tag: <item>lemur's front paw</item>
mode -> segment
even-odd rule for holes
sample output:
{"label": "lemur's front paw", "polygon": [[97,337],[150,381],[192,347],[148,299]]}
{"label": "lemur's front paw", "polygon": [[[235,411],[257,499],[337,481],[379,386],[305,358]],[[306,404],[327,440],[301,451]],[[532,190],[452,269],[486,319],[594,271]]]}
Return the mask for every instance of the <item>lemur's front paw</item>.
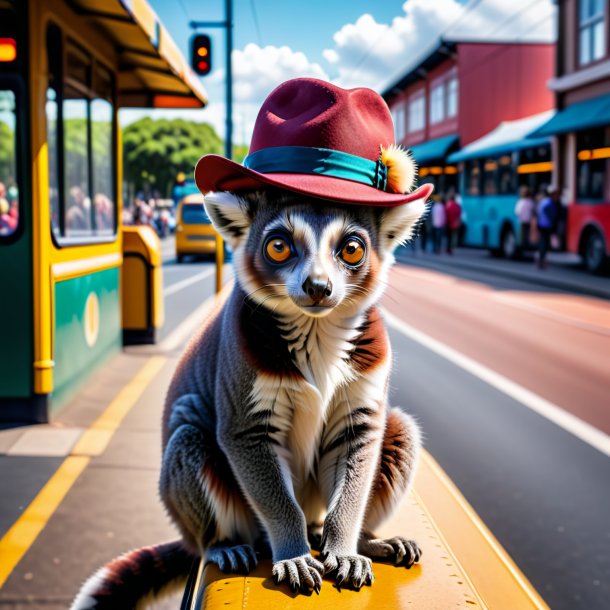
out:
{"label": "lemur's front paw", "polygon": [[320,558],[323,562],[326,572],[330,572],[339,587],[343,585],[350,585],[359,590],[364,585],[371,585],[374,579],[371,559],[362,555],[338,555],[328,551],[324,551],[320,554]]}
{"label": "lemur's front paw", "polygon": [[422,555],[422,551],[416,542],[402,537],[395,537],[388,539],[363,539],[359,540],[358,551],[371,558],[384,560],[392,562],[397,566],[404,566],[410,569],[414,563],[419,563]]}
{"label": "lemur's front paw", "polygon": [[318,595],[322,585],[322,576],[324,573],[324,566],[309,554],[307,554],[288,560],[281,560],[274,563],[272,571],[273,577],[275,584],[287,581],[292,591],[296,592],[299,590],[304,593],[309,593],[314,590]]}
{"label": "lemur's front paw", "polygon": [[252,547],[246,544],[232,546],[226,543],[218,543],[208,548],[206,555],[206,563],[215,563],[221,571],[225,573],[234,573],[247,574],[256,567],[257,563],[256,553]]}

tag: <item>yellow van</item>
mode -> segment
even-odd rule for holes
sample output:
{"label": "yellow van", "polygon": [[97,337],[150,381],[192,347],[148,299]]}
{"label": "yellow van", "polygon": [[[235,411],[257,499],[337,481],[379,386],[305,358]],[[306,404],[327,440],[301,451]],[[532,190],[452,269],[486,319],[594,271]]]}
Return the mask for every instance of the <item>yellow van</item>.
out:
{"label": "yellow van", "polygon": [[177,262],[181,263],[186,255],[201,255],[205,254],[214,255],[216,250],[216,233],[203,206],[203,196],[199,193],[185,196],[178,204],[176,215],[175,245]]}

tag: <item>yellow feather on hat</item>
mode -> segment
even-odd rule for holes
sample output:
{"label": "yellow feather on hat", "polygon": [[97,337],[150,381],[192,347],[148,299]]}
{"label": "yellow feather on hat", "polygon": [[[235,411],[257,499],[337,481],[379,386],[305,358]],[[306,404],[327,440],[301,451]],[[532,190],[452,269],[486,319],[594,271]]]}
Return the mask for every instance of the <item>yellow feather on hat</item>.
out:
{"label": "yellow feather on hat", "polygon": [[387,148],[380,146],[381,160],[387,167],[387,185],[386,192],[406,193],[412,190],[417,174],[417,167],[415,162],[408,151],[397,145],[391,144]]}

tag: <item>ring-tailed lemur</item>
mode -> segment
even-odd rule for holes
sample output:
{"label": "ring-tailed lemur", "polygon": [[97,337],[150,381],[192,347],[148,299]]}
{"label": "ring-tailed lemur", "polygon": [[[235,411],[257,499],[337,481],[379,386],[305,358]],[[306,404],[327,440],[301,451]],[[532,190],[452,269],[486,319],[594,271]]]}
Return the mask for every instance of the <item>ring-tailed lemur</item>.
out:
{"label": "ring-tailed lemur", "polygon": [[[132,552],[104,569],[83,588],[77,608],[101,607],[119,581],[135,600],[147,588],[132,575],[141,554],[153,554],[147,565],[161,565],[169,553],[175,566],[153,576],[157,586],[176,577],[190,557],[200,555],[223,571],[248,573],[257,563],[257,556],[271,555],[275,582],[287,582],[293,590],[320,591],[324,574],[357,588],[373,582],[371,559],[384,559],[409,567],[422,555],[417,543],[398,536],[387,540],[375,539],[374,529],[387,517],[410,485],[420,445],[419,429],[409,416],[386,403],[392,352],[377,305],[383,290],[396,246],[410,237],[427,204],[423,199],[393,208],[342,205],[281,191],[270,190],[240,195],[224,192],[206,194],[204,207],[218,230],[233,248],[237,282],[223,307],[191,341],[178,366],[168,393],[163,425],[163,458],[160,485],[161,497],[183,537],[183,543]],[[311,555],[307,535],[321,551],[317,560]]]}

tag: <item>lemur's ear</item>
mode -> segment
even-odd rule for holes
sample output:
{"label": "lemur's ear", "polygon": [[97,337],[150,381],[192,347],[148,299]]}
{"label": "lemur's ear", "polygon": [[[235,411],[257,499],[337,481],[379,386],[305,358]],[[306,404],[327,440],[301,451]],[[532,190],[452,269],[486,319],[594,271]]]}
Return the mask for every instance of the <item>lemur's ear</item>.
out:
{"label": "lemur's ear", "polygon": [[428,208],[427,199],[423,198],[414,200],[406,204],[384,209],[381,215],[380,222],[380,241],[381,249],[385,251],[393,251],[398,245],[406,243],[413,237],[419,222],[426,215]]}
{"label": "lemur's ear", "polygon": [[233,250],[246,239],[252,220],[250,206],[248,201],[230,192],[210,192],[204,196],[204,207],[213,225],[223,238]]}

